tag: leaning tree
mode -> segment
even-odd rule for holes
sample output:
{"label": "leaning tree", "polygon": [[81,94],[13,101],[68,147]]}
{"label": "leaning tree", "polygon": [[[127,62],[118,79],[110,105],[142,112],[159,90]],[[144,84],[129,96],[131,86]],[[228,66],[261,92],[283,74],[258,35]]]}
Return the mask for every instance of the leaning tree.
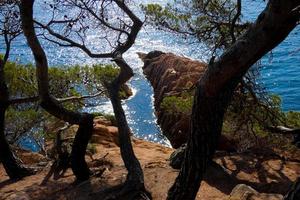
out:
{"label": "leaning tree", "polygon": [[32,174],[32,173],[21,164],[19,159],[14,154],[10,147],[5,134],[5,118],[6,112],[8,107],[15,102],[19,102],[23,99],[11,99],[9,93],[7,85],[4,71],[5,66],[8,61],[11,49],[11,44],[13,40],[21,34],[20,21],[19,16],[19,12],[15,3],[11,1],[4,1],[0,3],[0,36],[4,38],[5,48],[5,52],[3,58],[0,54],[0,161],[3,165],[6,171],[8,176],[12,179],[19,179]]}
{"label": "leaning tree", "polygon": [[[4,55],[0,57],[1,61],[1,80],[3,85],[1,94],[8,93],[9,95],[0,95],[4,98],[9,97],[8,102],[9,106],[5,114],[5,124],[1,133],[5,133],[5,137],[1,137],[2,143],[1,148],[7,148],[9,145],[3,145],[8,142],[11,145],[23,147],[23,141],[28,138],[33,139],[32,146],[34,149],[36,144],[41,152],[48,156],[44,148],[44,143],[42,137],[46,137],[50,135],[48,128],[50,122],[52,128],[62,123],[38,107],[40,98],[37,94],[37,82],[35,76],[35,69],[33,65],[29,64],[25,65],[12,62],[9,57],[13,40],[22,33],[21,28],[20,13],[15,1],[7,1],[1,2],[0,21],[0,40],[5,44]],[[92,99],[105,94],[103,83],[108,80],[112,80],[118,73],[118,69],[111,65],[94,65],[91,66],[53,67],[49,69],[49,82],[51,94],[57,97],[58,102],[75,110],[80,110],[83,106],[90,106]],[[7,150],[2,150],[1,155],[5,168],[9,168],[13,169],[17,167],[7,167],[7,163],[13,163],[12,159],[17,157]],[[69,168],[69,155],[65,154],[58,154],[58,161],[64,160],[65,165],[64,168]],[[86,95],[79,95],[81,94],[77,86],[84,88]],[[23,170],[13,170],[22,174]],[[18,159],[14,159],[18,165]],[[42,130],[43,128],[43,134],[40,134]],[[4,102],[1,106],[5,105]]]}
{"label": "leaning tree", "polygon": [[36,65],[36,71],[38,86],[38,92],[40,99],[40,104],[42,108],[43,108],[52,115],[67,122],[71,124],[78,124],[79,126],[78,130],[76,134],[72,148],[71,159],[71,163],[72,169],[78,181],[83,181],[88,179],[90,175],[90,171],[85,160],[85,154],[88,143],[92,135],[93,127],[93,121],[94,117],[92,114],[75,112],[69,110],[62,106],[62,104],[54,97],[50,94],[49,89],[48,67],[48,63],[46,55],[41,45],[40,44],[35,32],[33,18],[33,5],[34,1],[21,1],[20,6],[22,25],[23,31],[28,43],[28,44],[32,51],[35,59]]}
{"label": "leaning tree", "polygon": [[[187,1],[175,0],[163,7],[158,4],[152,3],[141,6],[146,15],[146,22],[160,30],[166,31],[186,39],[183,41],[194,46],[198,45],[202,48],[207,48],[212,56],[217,56],[230,47],[249,27],[251,23],[243,18],[242,11],[242,4],[241,0],[222,0],[218,1],[206,0],[191,0]],[[246,137],[248,141],[246,149],[253,138],[253,144],[257,142],[258,135],[262,132],[272,133],[273,132],[283,132],[279,129],[273,129],[279,125],[289,125],[286,121],[286,116],[280,111],[278,98],[266,92],[262,84],[258,81],[260,73],[260,65],[257,61],[240,80],[238,87],[236,87],[232,100],[229,105],[224,118],[224,125],[223,133],[228,133],[236,139],[245,141]],[[195,86],[191,87],[193,94]],[[190,108],[190,115],[192,109]]]}
{"label": "leaning tree", "polygon": [[[72,0],[63,1],[57,0],[47,2],[52,16],[47,22],[43,21],[38,21],[33,19],[33,8],[34,0],[27,1],[22,0],[20,5],[22,18],[23,30],[29,45],[34,55],[37,69],[37,76],[39,88],[39,93],[42,103],[43,108],[55,116],[71,123],[80,124],[79,132],[77,133],[73,147],[73,171],[83,179],[88,178],[88,171],[85,163],[81,159],[80,163],[76,162],[77,155],[84,160],[84,154],[87,142],[92,132],[86,132],[92,130],[92,119],[89,114],[84,114],[72,113],[59,105],[55,99],[49,93],[48,79],[47,74],[48,66],[46,54],[41,46],[34,28],[34,23],[45,32],[40,33],[44,39],[63,47],[75,47],[80,49],[92,58],[109,58],[116,63],[120,70],[119,74],[113,81],[105,83],[112,103],[119,131],[119,136],[121,155],[128,172],[127,178],[124,184],[120,187],[115,188],[120,191],[113,197],[117,198],[128,195],[131,198],[138,198],[147,199],[152,197],[146,190],[144,184],[144,175],[140,164],[134,153],[130,138],[131,132],[126,119],[125,113],[122,107],[119,93],[121,86],[127,82],[133,75],[133,71],[123,58],[122,56],[134,43],[143,23],[141,21],[124,1],[118,0],[107,1],[103,0],[82,0],[78,1]],[[96,32],[99,46],[95,46],[94,41],[89,43],[87,35],[91,31]],[[94,47],[98,47],[95,51]]]}
{"label": "leaning tree", "polygon": [[215,152],[217,142],[221,132],[224,114],[232,98],[234,91],[241,79],[252,65],[256,62],[263,56],[283,41],[294,28],[298,25],[300,17],[300,2],[297,0],[290,0],[286,1],[280,0],[269,0],[266,7],[254,23],[250,25],[246,32],[240,37],[228,48],[224,52],[219,58],[211,60],[205,73],[197,84],[192,113],[191,130],[185,155],[185,159],[180,172],[175,182],[169,191],[168,196],[170,200],[195,199],[208,164],[212,159]]}

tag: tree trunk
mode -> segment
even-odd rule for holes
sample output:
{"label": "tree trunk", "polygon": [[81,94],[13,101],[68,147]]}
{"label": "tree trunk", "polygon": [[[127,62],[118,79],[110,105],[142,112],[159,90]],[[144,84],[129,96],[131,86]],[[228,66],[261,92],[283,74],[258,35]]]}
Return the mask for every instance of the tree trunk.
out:
{"label": "tree trunk", "polygon": [[[20,179],[31,174],[31,172],[23,166],[22,165],[11,150],[9,145],[5,137],[4,132],[4,124],[5,112],[5,108],[1,108],[4,107],[1,105],[0,112],[0,157],[0,161],[3,165],[4,168],[8,176],[13,180]],[[1,101],[0,104],[1,104],[3,103]]]}
{"label": "tree trunk", "polygon": [[284,200],[299,200],[300,198],[300,176],[293,185],[291,189],[290,189],[288,193],[284,198]]}
{"label": "tree trunk", "polygon": [[89,169],[85,160],[85,156],[88,143],[92,136],[93,130],[93,121],[94,117],[90,114],[86,114],[83,118],[81,123],[79,124],[79,128],[77,132],[73,143],[71,155],[71,164],[73,172],[79,182],[89,179],[89,177],[91,173]]}
{"label": "tree trunk", "polygon": [[224,115],[226,109],[233,94],[235,86],[239,81],[239,78],[226,88],[216,97],[207,97],[202,91],[204,90],[199,85],[195,95],[195,99],[191,121],[191,130],[192,132],[189,139],[185,153],[185,159],[179,175],[176,180],[176,183],[181,185],[173,185],[169,192],[168,199],[183,199],[189,200],[195,199],[197,193],[204,175],[209,163],[212,159],[221,133]]}
{"label": "tree trunk", "polygon": [[28,170],[24,167],[22,165],[15,156],[13,152],[11,150],[8,141],[6,140],[5,133],[5,112],[9,105],[9,96],[8,89],[5,83],[4,74],[4,63],[0,57],[0,162],[2,163],[5,170],[10,179],[19,179],[24,177],[30,175],[30,171]]}
{"label": "tree trunk", "polygon": [[75,112],[65,109],[49,92],[48,65],[47,57],[41,45],[40,44],[35,32],[33,18],[33,8],[34,0],[22,0],[20,6],[22,25],[23,31],[26,38],[29,46],[33,53],[36,64],[36,68],[39,94],[41,101],[40,105],[49,113],[58,118],[67,122],[71,124],[77,124],[80,126],[76,134],[74,142],[72,149],[71,158],[71,163],[72,169],[78,181],[83,181],[88,179],[90,172],[87,164],[85,160],[85,154],[87,145],[92,135],[93,127],[93,115],[91,114]]}
{"label": "tree trunk", "polygon": [[[143,172],[139,162],[134,153],[132,145],[130,136],[131,134],[130,129],[128,125],[124,111],[121,104],[121,101],[118,95],[119,91],[118,87],[114,86],[110,88],[109,92],[111,101],[113,106],[114,112],[118,126],[119,134],[119,139],[121,155],[124,162],[125,166],[128,171],[127,180],[125,181],[130,182],[130,185],[134,186],[132,187],[137,187],[144,186],[144,181]],[[138,184],[138,186],[135,185]]]}
{"label": "tree trunk", "polygon": [[241,78],[254,63],[284,40],[287,36],[296,26],[299,19],[299,8],[300,2],[293,0],[269,0],[267,7],[244,35],[240,38],[227,50],[223,54],[217,61],[209,64],[208,69],[197,85],[192,114],[191,127],[191,132],[188,140],[188,144],[183,165],[179,174],[174,184],[169,191],[168,196],[168,200],[191,200],[195,199],[208,164],[211,161],[215,151],[217,142],[221,133],[224,114],[232,96],[234,89]]}
{"label": "tree trunk", "polygon": [[124,60],[120,54],[114,60],[120,68],[120,73],[118,77],[108,86],[109,95],[112,104],[118,127],[119,133],[119,139],[121,155],[126,168],[128,172],[127,176],[126,181],[122,190],[117,196],[121,197],[129,194],[130,199],[151,199],[151,194],[146,191],[144,184],[144,176],[142,168],[139,162],[134,153],[132,144],[130,136],[131,132],[126,119],[125,113],[122,107],[121,101],[119,95],[120,87],[125,83],[133,76],[133,72],[129,65]]}

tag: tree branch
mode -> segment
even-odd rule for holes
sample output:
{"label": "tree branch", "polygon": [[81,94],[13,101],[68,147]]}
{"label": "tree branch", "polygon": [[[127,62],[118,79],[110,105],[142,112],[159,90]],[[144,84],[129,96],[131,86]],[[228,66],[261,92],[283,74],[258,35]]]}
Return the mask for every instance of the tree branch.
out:
{"label": "tree branch", "polygon": [[71,101],[77,101],[81,100],[86,99],[97,97],[105,93],[103,92],[105,91],[102,91],[91,95],[75,96],[68,97],[64,98],[58,98],[57,100],[61,103],[63,103]]}
{"label": "tree branch", "polygon": [[237,12],[232,21],[230,29],[230,32],[232,40],[232,44],[236,42],[235,33],[235,29],[234,31],[236,24],[236,23],[239,18],[241,14],[241,0],[237,0]]}
{"label": "tree branch", "polygon": [[[57,98],[57,101],[60,103],[65,103],[71,101],[77,101],[87,99],[94,98],[102,95],[106,91],[102,91],[94,94],[88,95],[77,96],[73,96],[62,98]],[[22,104],[36,102],[40,100],[40,97],[38,96],[33,96],[35,97],[30,97],[14,99],[9,100],[9,104],[11,105]]]}

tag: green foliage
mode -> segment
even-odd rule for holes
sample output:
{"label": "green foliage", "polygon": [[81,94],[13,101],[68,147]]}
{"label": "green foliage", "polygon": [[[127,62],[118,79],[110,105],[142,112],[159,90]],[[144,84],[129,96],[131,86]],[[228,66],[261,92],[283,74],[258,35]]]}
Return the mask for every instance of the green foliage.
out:
{"label": "green foliage", "polygon": [[[99,65],[87,66],[72,66],[50,67],[49,70],[49,81],[50,91],[52,95],[58,98],[62,98],[85,95],[91,95],[106,90],[104,85],[112,81],[119,74],[119,69],[113,65]],[[43,129],[43,126],[49,122],[57,120],[40,108],[37,101],[23,104],[10,106],[6,113],[6,133],[11,143],[15,142],[24,134],[28,133],[32,134],[38,130]],[[5,74],[5,79],[9,89],[10,99],[33,97],[38,96],[37,83],[35,71],[35,67],[32,65],[23,65],[12,62],[8,62],[5,66],[4,72]],[[91,100],[85,99],[83,100],[70,101],[63,103],[66,108],[73,110],[80,110]],[[115,121],[114,116],[104,116],[114,121]],[[48,134],[42,131],[42,132],[46,138]]]}
{"label": "green foliage", "polygon": [[[119,72],[119,68],[112,65],[105,65],[81,66],[78,65],[74,66],[67,66],[53,67],[49,68],[49,82],[50,90],[51,94],[59,98],[77,95],[78,96],[83,93],[94,93],[98,91],[104,90],[104,84],[110,82],[117,76]],[[37,95],[37,84],[35,72],[35,68],[31,65],[22,65],[12,62],[8,62],[5,67],[5,76],[7,85],[8,85],[11,98],[18,97],[31,97]]]}
{"label": "green foliage", "polygon": [[274,95],[270,96],[263,96],[268,99],[261,99],[253,98],[252,94],[246,91],[246,93],[234,96],[232,101],[225,115],[225,120],[231,122],[231,127],[227,131],[234,135],[239,134],[245,133],[247,135],[251,135],[264,137],[267,133],[267,128],[272,126],[276,126],[282,123],[282,116],[284,115],[281,109],[281,102],[279,97]]}
{"label": "green foliage", "polygon": [[37,94],[37,85],[35,73],[35,68],[31,65],[20,65],[14,62],[7,62],[5,66],[4,72],[7,85],[8,85],[9,91],[11,98],[16,97],[27,97],[36,96]]}
{"label": "green foliage", "polygon": [[99,113],[95,112],[93,113],[94,117],[101,116],[110,121],[111,121],[112,125],[117,126],[117,122],[115,116],[111,114]]}
{"label": "green foliage", "polygon": [[122,85],[120,89],[119,94],[120,99],[128,99],[131,95],[132,97],[133,93],[131,89],[128,85],[124,84],[125,85]]}
{"label": "green foliage", "polygon": [[[231,44],[232,38],[231,30],[232,20],[236,14],[236,1],[230,0],[190,0],[186,1],[180,0],[175,0],[171,3],[169,3],[164,7],[158,4],[141,5],[142,9],[147,17],[147,22],[161,30],[170,31],[174,33],[182,35],[186,38],[199,40],[197,41],[207,44],[208,47],[214,50],[227,47]],[[234,32],[235,36],[240,35],[248,25],[247,23],[243,24],[240,23],[240,16],[239,16],[237,25],[235,27]]]}
{"label": "green foliage", "polygon": [[285,122],[288,127],[295,128],[300,128],[300,112],[290,111],[288,112],[286,112],[284,118]]}
{"label": "green foliage", "polygon": [[[245,148],[243,145],[249,147],[256,144],[259,140],[264,140],[271,145],[282,144],[283,138],[280,134],[274,134],[269,131],[268,127],[283,125],[293,128],[300,128],[300,112],[291,111],[287,112],[283,112],[281,109],[281,100],[279,96],[275,95],[269,95],[267,100],[263,99],[253,99],[249,92],[242,95],[235,95],[232,102],[228,108],[224,118],[222,132],[227,135],[241,141],[243,144],[240,148]],[[170,114],[179,114],[190,115],[192,111],[193,98],[193,94],[185,92],[179,96],[169,96],[164,98],[161,104],[161,109]],[[286,146],[290,148],[290,144]]]}
{"label": "green foliage", "polygon": [[92,154],[96,154],[97,152],[96,145],[93,143],[88,143],[87,150]]}
{"label": "green foliage", "polygon": [[191,14],[187,14],[175,13],[171,7],[172,6],[168,6],[165,8],[158,4],[149,4],[147,5],[143,5],[141,6],[142,8],[145,12],[147,16],[151,16],[154,20],[153,19],[154,22],[153,23],[158,26],[161,24],[167,23],[171,24],[170,28],[173,27],[171,28],[175,31],[180,31],[181,25],[183,25],[186,23],[190,23],[191,18]]}
{"label": "green foliage", "polygon": [[[279,145],[285,145],[284,149],[285,148],[290,148],[291,144],[292,143],[288,142],[287,143],[288,137],[277,133],[270,132],[270,127],[283,126],[294,128],[299,128],[300,122],[300,112],[291,111],[287,112],[283,112],[281,108],[281,98],[277,95],[264,95],[263,97],[268,99],[255,99],[248,93],[244,94],[246,101],[237,100],[242,96],[235,96],[225,115],[225,119],[224,123],[223,132],[243,142],[248,141],[248,145],[247,143],[246,146],[250,147],[259,143],[262,142],[266,145],[274,146]],[[240,105],[238,104],[244,102]]]}
{"label": "green foliage", "polygon": [[16,143],[19,138],[19,137],[26,133],[30,132],[32,130],[36,127],[36,125],[40,124],[43,119],[43,116],[41,112],[36,110],[32,108],[23,109],[19,109],[16,107],[9,107],[9,108],[6,113],[6,134],[10,142],[14,143],[15,141]]}
{"label": "green foliage", "polygon": [[189,95],[190,96],[184,95],[180,96],[168,96],[164,98],[161,104],[161,108],[171,114],[173,113],[176,114],[190,114],[192,109],[193,100],[193,96]]}

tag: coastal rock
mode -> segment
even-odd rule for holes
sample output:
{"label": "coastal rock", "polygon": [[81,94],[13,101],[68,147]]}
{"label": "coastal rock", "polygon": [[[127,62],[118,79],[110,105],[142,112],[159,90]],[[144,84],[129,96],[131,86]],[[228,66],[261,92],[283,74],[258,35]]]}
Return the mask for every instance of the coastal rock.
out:
{"label": "coastal rock", "polygon": [[146,55],[139,53],[140,58],[143,60],[144,64],[143,71],[153,87],[154,91],[154,104],[159,125],[161,126],[163,134],[170,140],[171,144],[174,148],[179,148],[182,144],[186,142],[188,132],[190,128],[189,123],[190,119],[190,115],[178,115],[178,113],[168,113],[160,107],[164,98],[168,96],[180,96],[182,91],[191,88],[198,80],[206,68],[206,64],[196,61],[194,61],[188,58],[180,57],[170,53],[165,53],[158,51],[153,51]]}
{"label": "coastal rock", "polygon": [[[149,80],[154,90],[154,104],[158,123],[160,126],[164,135],[168,138],[173,148],[178,148],[187,141],[187,137],[190,130],[190,118],[191,112],[186,113],[168,112],[161,107],[162,103],[165,97],[173,96],[178,97],[183,97],[185,91],[192,91],[197,82],[204,73],[207,67],[206,63],[201,62],[178,56],[171,53],[166,53],[159,51],[153,51],[147,54],[137,53],[144,63],[143,72],[148,80]],[[229,139],[222,135],[220,143],[219,150],[233,151],[235,150],[234,145]]]}
{"label": "coastal rock", "polygon": [[111,121],[108,120],[102,117],[98,117],[94,119],[94,131],[91,140],[92,143],[107,145],[114,145],[119,146],[118,132],[118,128],[112,125]]}
{"label": "coastal rock", "polygon": [[120,98],[123,99],[127,99],[133,95],[133,91],[132,90],[127,84],[123,84],[122,86],[121,84],[120,93]]}
{"label": "coastal rock", "polygon": [[249,186],[248,186],[244,184],[239,184],[233,189],[230,195],[229,200],[283,200],[283,196],[279,194],[272,194],[260,193],[255,190]]}

